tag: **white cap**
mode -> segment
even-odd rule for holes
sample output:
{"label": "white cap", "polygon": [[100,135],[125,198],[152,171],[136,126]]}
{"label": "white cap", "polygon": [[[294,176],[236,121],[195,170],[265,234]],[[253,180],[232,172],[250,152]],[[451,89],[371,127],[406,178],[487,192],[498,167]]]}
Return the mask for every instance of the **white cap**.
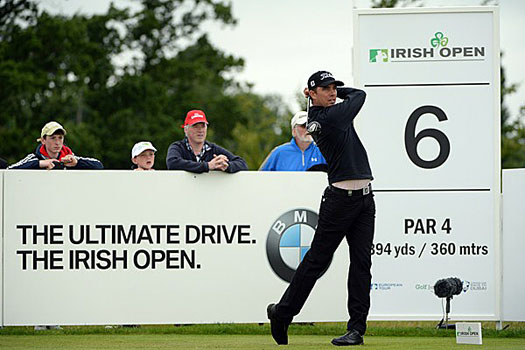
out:
{"label": "white cap", "polygon": [[158,150],[153,146],[151,142],[147,141],[142,141],[135,144],[132,149],[131,156],[133,158],[139,155],[146,150],[151,150],[155,152]]}
{"label": "white cap", "polygon": [[308,119],[308,115],[307,112],[303,111],[299,111],[301,112],[297,112],[292,118],[291,121],[291,125],[292,129],[295,125],[302,125],[306,124]]}

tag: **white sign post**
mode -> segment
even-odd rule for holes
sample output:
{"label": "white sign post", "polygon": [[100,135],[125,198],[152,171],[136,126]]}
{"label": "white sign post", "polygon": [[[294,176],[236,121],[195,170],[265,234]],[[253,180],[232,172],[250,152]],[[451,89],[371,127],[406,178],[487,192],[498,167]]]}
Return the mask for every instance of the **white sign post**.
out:
{"label": "white sign post", "polygon": [[377,198],[377,221],[374,251],[371,319],[419,318],[435,319],[441,313],[441,302],[433,293],[433,283],[442,278],[457,277],[463,280],[463,292],[452,300],[451,315],[454,319],[498,319],[499,311],[499,222],[500,169],[499,68],[498,9],[491,7],[469,8],[359,10],[355,12],[354,53],[355,84],[367,92],[367,100],[356,121],[359,133],[367,149],[375,179],[374,188]]}

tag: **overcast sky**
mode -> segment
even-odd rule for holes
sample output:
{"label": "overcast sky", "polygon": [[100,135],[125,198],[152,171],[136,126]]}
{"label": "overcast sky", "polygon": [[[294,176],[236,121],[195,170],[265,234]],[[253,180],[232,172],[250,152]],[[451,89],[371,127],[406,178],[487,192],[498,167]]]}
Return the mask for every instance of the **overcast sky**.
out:
{"label": "overcast sky", "polygon": [[[282,95],[284,99],[291,107],[295,108],[295,94],[305,86],[308,76],[314,71],[322,69],[331,71],[336,77],[348,84],[352,83],[352,8],[369,8],[369,0],[233,0],[233,14],[238,20],[238,25],[232,28],[213,25],[207,27],[211,41],[225,52],[245,59],[245,70],[238,76],[241,80],[253,83],[256,92],[266,94],[274,93]],[[518,91],[506,100],[513,116],[517,114],[520,106],[525,104],[525,48],[523,36],[525,32],[525,0],[498,0],[490,3],[500,5],[500,46],[504,54],[502,61],[507,73],[507,81],[522,84]],[[107,0],[40,0],[42,7],[53,12],[58,12],[69,15],[78,12],[88,14],[105,12],[111,2]],[[421,0],[420,3],[427,7],[450,6],[478,6],[483,0]],[[130,0],[117,0],[115,5],[129,5],[134,2]]]}

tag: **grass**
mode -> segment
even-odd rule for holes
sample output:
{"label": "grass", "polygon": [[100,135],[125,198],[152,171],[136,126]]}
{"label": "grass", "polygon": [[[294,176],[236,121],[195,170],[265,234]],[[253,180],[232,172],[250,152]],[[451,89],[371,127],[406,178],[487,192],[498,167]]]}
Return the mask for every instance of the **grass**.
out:
{"label": "grass", "polygon": [[[215,349],[248,350],[255,349],[260,350],[282,348],[276,345],[269,335],[211,335],[145,334],[86,335],[77,335],[65,336],[56,334],[45,336],[0,336],[0,349],[21,350],[29,349],[40,350],[78,349],[116,350],[121,349],[157,349],[198,350]],[[366,336],[365,345],[359,349],[404,350],[410,349],[425,350],[461,349],[506,350],[523,350],[525,346],[525,340],[521,338],[512,338],[498,339],[494,338],[484,339],[482,346],[474,345],[457,345],[454,338],[446,337],[372,337]],[[290,345],[284,347],[289,349],[310,350],[335,349],[330,343],[331,336],[321,335],[291,335],[290,340]]]}
{"label": "grass", "polygon": [[[142,326],[138,328],[123,328],[119,327],[107,328],[103,326],[67,326],[60,330],[34,331],[32,327],[7,327],[0,330],[0,349],[20,350],[31,349],[94,349],[98,350],[139,349],[174,349],[178,350],[195,349],[230,349],[257,350],[273,349],[277,347],[271,338],[268,324],[261,325],[253,324],[213,324],[211,325],[189,325],[176,327],[169,325]],[[369,322],[369,328],[365,337],[365,346],[359,349],[403,350],[412,349],[422,350],[467,349],[500,350],[525,350],[525,323],[521,322],[505,323],[510,326],[502,331],[496,331],[494,322],[483,323],[483,345],[456,345],[454,330],[435,330],[435,322]],[[329,342],[333,337],[342,334],[345,328],[345,323],[317,323],[313,325],[302,325],[292,324],[289,331],[291,344],[285,348],[302,350],[313,349],[335,349]]]}

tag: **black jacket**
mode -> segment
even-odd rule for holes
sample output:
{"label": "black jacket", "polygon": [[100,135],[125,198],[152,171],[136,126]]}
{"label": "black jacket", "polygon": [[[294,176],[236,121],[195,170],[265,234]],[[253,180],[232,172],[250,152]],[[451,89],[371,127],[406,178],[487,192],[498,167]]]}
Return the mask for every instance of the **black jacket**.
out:
{"label": "black jacket", "polygon": [[365,101],[366,93],[362,90],[351,88],[337,88],[337,96],[345,101],[328,107],[314,106],[310,107],[308,115],[308,129],[311,133],[316,143],[327,162],[328,166],[328,179],[330,184],[341,181],[356,179],[373,179],[366,151],[357,134],[353,124],[353,120],[357,115]]}
{"label": "black jacket", "polygon": [[247,165],[244,159],[213,143],[205,141],[209,148],[203,155],[200,161],[198,161],[194,153],[187,149],[185,139],[174,142],[169,146],[166,159],[167,169],[172,170],[183,170],[195,173],[209,172],[208,162],[214,158],[214,155],[225,155],[229,161],[229,165],[225,172],[234,173],[243,170],[247,170]]}

